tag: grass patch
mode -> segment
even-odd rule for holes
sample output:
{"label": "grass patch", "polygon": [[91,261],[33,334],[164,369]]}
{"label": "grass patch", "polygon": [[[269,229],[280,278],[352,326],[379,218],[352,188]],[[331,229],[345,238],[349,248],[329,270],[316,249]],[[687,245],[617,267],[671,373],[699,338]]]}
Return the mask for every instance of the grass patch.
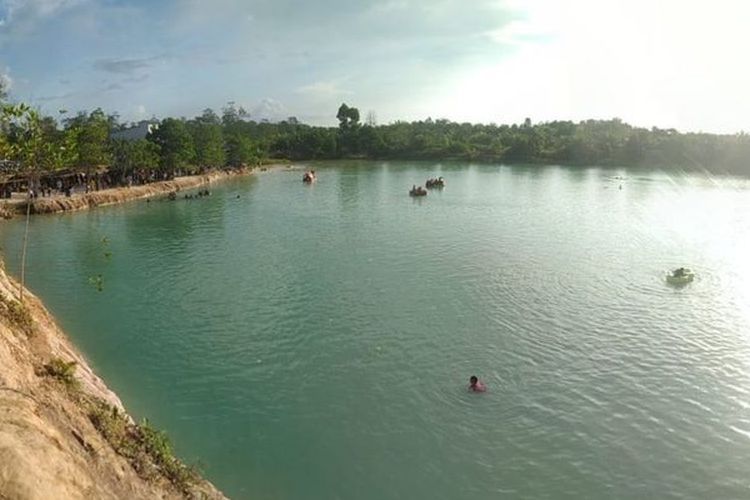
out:
{"label": "grass patch", "polygon": [[24,304],[15,300],[7,298],[2,294],[0,294],[0,314],[7,319],[11,326],[14,326],[18,328],[28,335],[34,334],[34,323],[30,312]]}
{"label": "grass patch", "polygon": [[75,376],[75,372],[77,365],[76,361],[67,362],[59,358],[54,358],[48,363],[43,366],[44,369],[43,374],[56,379],[65,384],[68,388],[75,389],[79,389],[79,383]]}
{"label": "grass patch", "polygon": [[145,419],[139,424],[131,423],[127,417],[116,408],[99,401],[92,404],[89,414],[89,418],[93,424],[111,445],[116,452],[126,458],[140,476],[147,480],[153,480],[162,475],[183,492],[188,492],[190,488],[200,477],[197,470],[193,467],[184,465],[174,454],[169,439],[165,433],[156,429]]}

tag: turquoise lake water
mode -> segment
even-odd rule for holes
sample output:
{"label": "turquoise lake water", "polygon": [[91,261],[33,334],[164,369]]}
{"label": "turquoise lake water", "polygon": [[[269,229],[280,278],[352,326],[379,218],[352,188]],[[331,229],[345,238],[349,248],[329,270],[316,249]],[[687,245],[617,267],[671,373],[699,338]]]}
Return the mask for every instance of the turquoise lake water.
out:
{"label": "turquoise lake water", "polygon": [[[750,489],[750,182],[695,174],[598,169],[417,163],[335,163],[315,165],[321,179],[312,187],[301,184],[301,171],[271,171],[213,186],[210,198],[192,200],[137,202],[73,214],[35,217],[31,221],[27,280],[97,370],[137,418],[145,417],[168,432],[183,459],[196,463],[229,497],[245,499],[749,498]],[[0,242],[10,271],[17,274],[22,220],[0,224]],[[421,199],[409,198],[407,189],[433,175],[444,175],[448,186]],[[684,265],[696,270],[696,281],[681,289],[665,284],[664,271]],[[490,386],[486,394],[469,394],[465,385],[474,373]],[[89,281],[101,274],[102,292]]]}

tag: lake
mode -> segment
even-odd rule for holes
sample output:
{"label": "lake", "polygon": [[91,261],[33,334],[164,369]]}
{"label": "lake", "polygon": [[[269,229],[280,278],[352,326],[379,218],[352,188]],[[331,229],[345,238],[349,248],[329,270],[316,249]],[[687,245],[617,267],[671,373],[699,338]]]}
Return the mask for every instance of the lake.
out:
{"label": "lake", "polygon": [[[317,163],[318,183],[303,186],[300,169],[272,171],[211,186],[211,196],[192,200],[136,202],[78,213],[36,217],[31,220],[27,281],[133,415],[167,431],[181,457],[201,468],[229,497],[246,499],[748,498],[750,486],[750,181],[692,173],[618,169],[390,162]],[[23,219],[0,224],[0,240],[9,270],[17,275]],[[420,200],[408,197],[408,188],[438,174],[448,185]],[[665,284],[665,271],[682,265],[696,270],[696,280],[683,288]],[[468,393],[467,382],[474,373],[490,387],[485,394]]]}

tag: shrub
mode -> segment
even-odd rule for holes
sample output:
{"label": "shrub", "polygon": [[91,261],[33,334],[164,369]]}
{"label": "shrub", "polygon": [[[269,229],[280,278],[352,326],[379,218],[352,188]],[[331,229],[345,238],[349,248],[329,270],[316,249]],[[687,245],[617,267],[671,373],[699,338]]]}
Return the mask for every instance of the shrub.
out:
{"label": "shrub", "polygon": [[59,358],[52,358],[50,362],[44,365],[44,374],[60,381],[70,388],[78,388],[79,382],[74,378],[77,362],[73,361],[67,362]]}
{"label": "shrub", "polygon": [[34,325],[32,317],[28,309],[24,304],[13,299],[8,298],[2,294],[0,294],[0,312],[8,321],[11,325],[20,329],[29,336],[34,332]]}
{"label": "shrub", "polygon": [[136,472],[145,479],[152,480],[159,475],[163,476],[183,492],[187,492],[191,486],[199,477],[197,470],[193,467],[187,466],[174,456],[170,441],[164,432],[154,429],[145,418],[140,424],[131,423],[125,414],[102,402],[95,402],[89,413],[90,420],[117,453],[128,459]]}

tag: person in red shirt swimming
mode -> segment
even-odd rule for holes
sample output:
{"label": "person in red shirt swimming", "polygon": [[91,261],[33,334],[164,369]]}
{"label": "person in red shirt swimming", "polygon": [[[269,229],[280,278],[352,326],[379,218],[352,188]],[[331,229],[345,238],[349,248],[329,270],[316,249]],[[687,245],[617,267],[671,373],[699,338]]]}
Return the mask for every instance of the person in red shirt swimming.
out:
{"label": "person in red shirt swimming", "polygon": [[470,384],[468,388],[470,391],[475,392],[485,392],[487,389],[486,385],[482,382],[475,376],[471,376],[470,379]]}

